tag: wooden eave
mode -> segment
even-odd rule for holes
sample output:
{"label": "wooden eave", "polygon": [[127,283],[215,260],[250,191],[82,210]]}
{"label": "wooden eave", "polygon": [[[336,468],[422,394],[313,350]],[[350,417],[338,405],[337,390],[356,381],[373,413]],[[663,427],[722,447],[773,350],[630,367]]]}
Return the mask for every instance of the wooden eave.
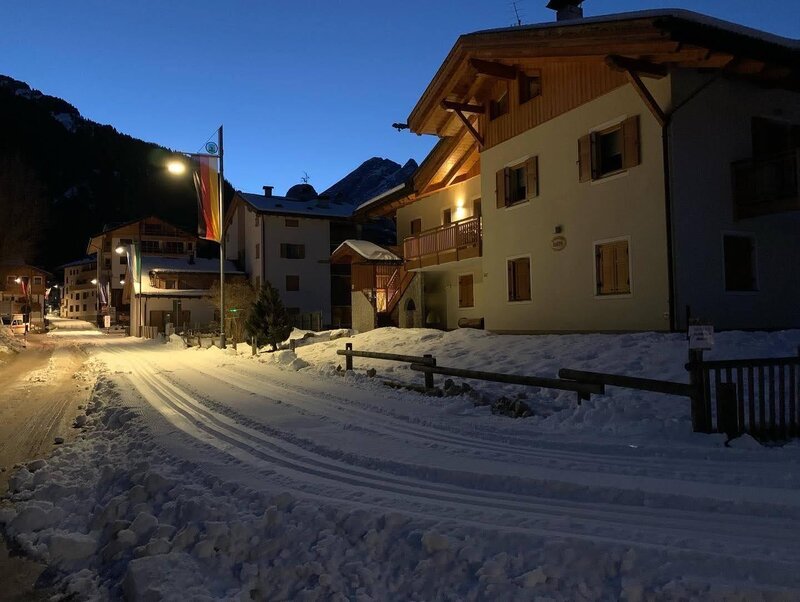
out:
{"label": "wooden eave", "polygon": [[511,68],[523,72],[541,67],[549,62],[606,62],[609,56],[619,57],[622,64],[647,66],[648,73],[636,73],[640,77],[658,76],[676,68],[723,70],[725,74],[747,78],[761,84],[800,89],[800,49],[718,26],[694,21],[689,16],[661,15],[618,20],[573,22],[564,25],[498,30],[461,35],[407,119],[414,133],[453,136],[465,127],[451,110],[442,105],[486,105],[488,91],[497,77],[509,78]]}

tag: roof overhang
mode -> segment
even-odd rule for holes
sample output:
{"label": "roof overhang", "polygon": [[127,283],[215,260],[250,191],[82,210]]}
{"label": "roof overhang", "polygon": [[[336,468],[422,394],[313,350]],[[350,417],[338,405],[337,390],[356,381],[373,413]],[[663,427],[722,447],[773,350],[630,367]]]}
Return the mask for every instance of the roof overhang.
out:
{"label": "roof overhang", "polygon": [[456,108],[477,112],[485,107],[486,95],[498,77],[510,78],[511,70],[522,73],[548,62],[583,61],[605,62],[610,55],[636,61],[639,66],[649,65],[660,72],[678,67],[721,70],[769,85],[800,89],[800,42],[775,36],[685,10],[657,10],[483,31],[460,36],[407,119],[411,132],[452,137],[467,125]]}

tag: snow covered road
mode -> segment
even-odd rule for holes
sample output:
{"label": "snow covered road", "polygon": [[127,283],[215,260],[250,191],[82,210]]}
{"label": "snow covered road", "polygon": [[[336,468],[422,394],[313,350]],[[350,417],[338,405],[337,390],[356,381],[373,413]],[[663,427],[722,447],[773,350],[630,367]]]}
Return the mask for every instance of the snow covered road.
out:
{"label": "snow covered road", "polygon": [[[145,499],[110,513],[131,525],[143,511],[180,532],[195,523],[198,531],[186,546],[166,537],[152,556],[141,538],[132,557],[148,561],[146,571],[133,559],[123,585],[141,594],[142,579],[179,563],[184,573],[204,572],[208,596],[231,597],[249,591],[253,597],[316,597],[368,595],[377,598],[520,598],[544,595],[564,599],[637,599],[647,593],[663,598],[755,596],[795,599],[800,593],[800,455],[795,444],[782,449],[724,448],[719,437],[690,436],[677,443],[657,438],[649,445],[638,438],[588,436],[584,431],[555,433],[477,411],[467,397],[435,398],[385,388],[375,379],[313,366],[297,371],[288,367],[292,352],[254,358],[228,350],[179,350],[173,345],[145,344],[106,340],[92,349],[105,370],[96,394],[105,427],[117,429],[102,448],[113,463],[127,461],[107,449],[114,446],[138,458],[127,472],[129,482],[98,498],[86,521],[105,532],[109,525],[96,519],[123,490],[153,471],[171,475]],[[247,524],[271,506],[302,526],[271,534],[272,547],[263,548],[245,537],[235,545],[233,534],[207,554],[208,520]],[[182,505],[176,479],[195,492],[196,503],[213,508],[226,499],[240,509],[224,517],[196,508],[176,515],[170,504]],[[282,562],[307,569],[315,562],[327,566],[313,578],[277,574]],[[94,565],[101,591],[113,591],[119,584],[102,563]],[[354,580],[345,567],[355,562],[366,572]],[[319,542],[336,535],[336,546]],[[121,425],[135,425],[135,435]]]}

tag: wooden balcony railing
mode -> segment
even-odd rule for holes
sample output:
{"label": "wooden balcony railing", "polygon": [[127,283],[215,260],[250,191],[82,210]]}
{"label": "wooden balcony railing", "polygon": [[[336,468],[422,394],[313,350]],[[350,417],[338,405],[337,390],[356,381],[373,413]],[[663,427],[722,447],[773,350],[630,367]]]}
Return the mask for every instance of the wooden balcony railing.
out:
{"label": "wooden balcony railing", "polygon": [[734,209],[736,218],[741,219],[755,216],[794,210],[800,210],[800,148],[763,159],[748,159],[732,163]]}
{"label": "wooden balcony railing", "polygon": [[481,217],[471,217],[423,232],[417,235],[405,239],[403,243],[404,257],[407,269],[426,267],[481,256],[482,251]]}

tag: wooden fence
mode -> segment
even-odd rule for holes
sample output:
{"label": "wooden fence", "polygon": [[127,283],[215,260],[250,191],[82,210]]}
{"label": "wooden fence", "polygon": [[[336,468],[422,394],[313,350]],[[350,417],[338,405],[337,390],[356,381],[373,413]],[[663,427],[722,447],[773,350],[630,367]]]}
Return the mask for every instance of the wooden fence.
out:
{"label": "wooden fence", "polygon": [[578,396],[578,405],[585,399],[589,399],[592,393],[603,394],[605,389],[603,385],[583,383],[566,380],[544,377],[497,373],[438,366],[435,358],[429,354],[418,356],[352,350],[352,343],[346,343],[344,350],[337,350],[337,354],[346,356],[346,370],[353,370],[352,357],[361,357],[388,360],[409,363],[412,370],[422,372],[425,379],[425,387],[431,390],[434,386],[433,374],[450,375],[470,379],[555,389],[576,392]]}
{"label": "wooden fence", "polygon": [[732,436],[747,433],[762,441],[789,439],[800,435],[800,349],[797,355],[788,357],[706,361],[701,357],[689,362],[686,367],[691,372],[696,374],[695,379],[700,389],[698,400],[700,405],[696,410],[696,430],[703,432],[724,432]]}
{"label": "wooden fence", "polygon": [[691,351],[686,368],[689,372],[689,384],[611,374],[565,369],[559,370],[559,376],[576,382],[600,384],[651,391],[690,398],[693,431],[706,433],[719,432],[734,437],[746,432],[761,441],[783,440],[800,435],[800,349],[797,356],[774,358],[756,358],[737,360],[704,360],[702,351]]}

